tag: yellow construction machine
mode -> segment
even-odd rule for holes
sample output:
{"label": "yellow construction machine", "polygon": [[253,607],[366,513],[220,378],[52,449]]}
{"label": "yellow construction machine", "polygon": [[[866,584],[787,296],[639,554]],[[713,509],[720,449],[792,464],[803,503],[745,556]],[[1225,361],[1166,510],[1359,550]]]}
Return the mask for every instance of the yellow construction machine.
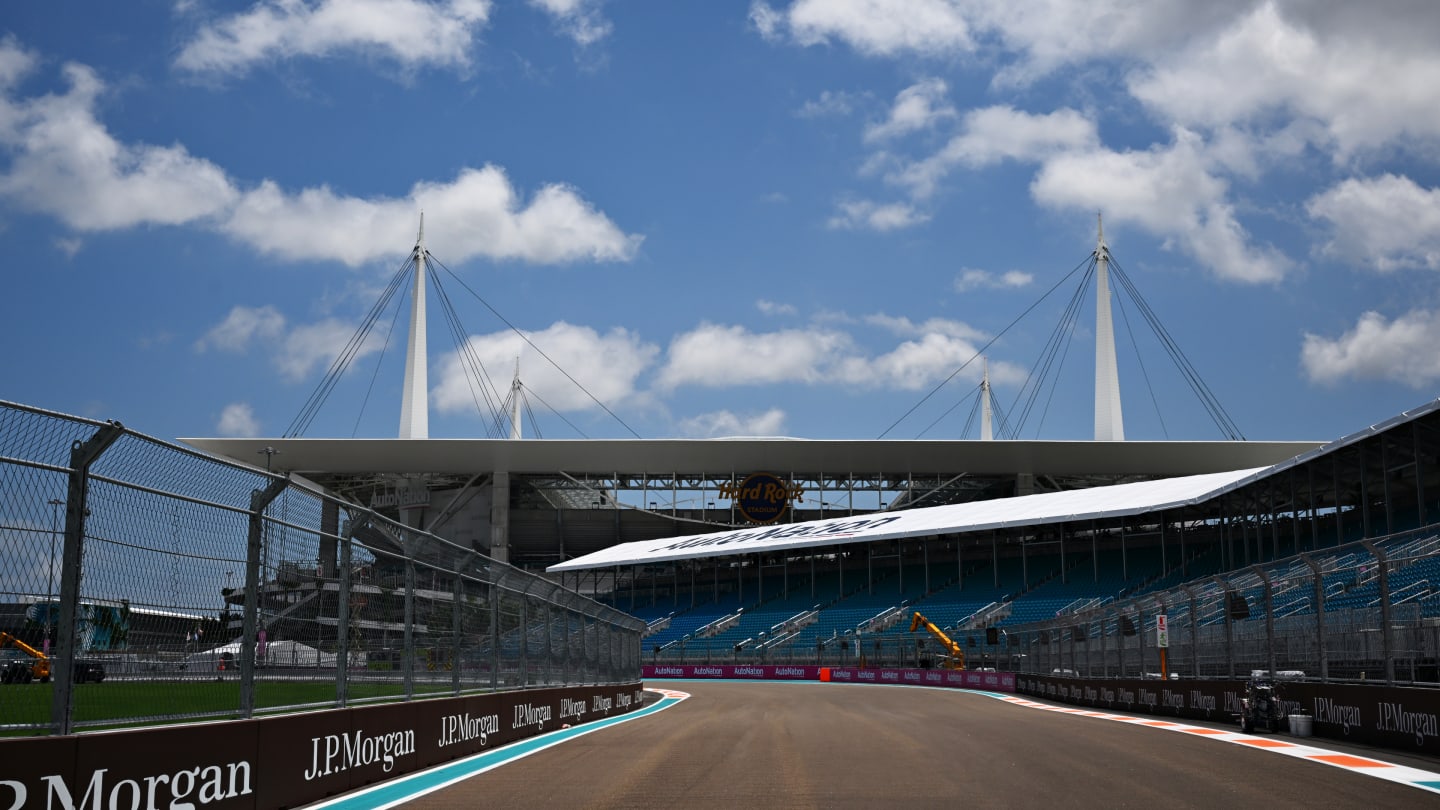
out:
{"label": "yellow construction machine", "polygon": [[941,629],[931,622],[917,610],[913,615],[910,632],[913,633],[922,626],[938,639],[948,654],[945,665],[948,669],[963,670],[965,666],[964,653],[960,645],[947,636]]}
{"label": "yellow construction machine", "polygon": [[15,659],[5,662],[0,670],[0,680],[4,683],[28,683],[36,678],[43,683],[51,680],[51,663],[47,655],[6,632],[0,631],[0,649],[8,644],[29,655],[32,660]]}

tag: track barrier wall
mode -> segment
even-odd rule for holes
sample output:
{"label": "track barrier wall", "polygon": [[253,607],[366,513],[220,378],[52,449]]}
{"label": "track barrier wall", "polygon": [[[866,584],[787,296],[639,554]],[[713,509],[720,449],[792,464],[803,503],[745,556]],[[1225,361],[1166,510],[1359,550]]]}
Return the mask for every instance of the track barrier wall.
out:
{"label": "track barrier wall", "polygon": [[791,680],[930,686],[1012,692],[1016,690],[1016,675],[1012,673],[923,669],[831,667],[796,665],[725,665],[686,664],[682,665],[643,665],[642,671],[644,678]]}
{"label": "track barrier wall", "polygon": [[11,810],[138,807],[143,808],[199,808],[218,803],[227,808],[264,810],[299,806],[571,725],[628,713],[642,706],[642,686],[635,684],[539,689],[326,711],[220,724],[200,724],[100,734],[41,737],[0,742],[0,806]]}
{"label": "track barrier wall", "polygon": [[[618,686],[639,680],[642,621],[526,571],[497,562],[469,545],[406,525],[419,519],[410,511],[379,512],[269,468],[277,461],[267,452],[264,469],[206,455],[129,430],[115,422],[100,422],[0,401],[0,628],[49,658],[54,677],[34,670],[35,656],[0,661],[0,736],[71,733],[113,727],[206,720],[248,720],[277,712],[343,708],[360,703],[568,686]],[[372,504],[399,494],[376,488]]]}
{"label": "track barrier wall", "polygon": [[[1304,713],[1312,718],[1312,734],[1316,737],[1331,738],[1396,749],[1440,755],[1440,690],[1392,686],[1279,681],[1279,696],[1288,714]],[[1109,710],[1224,722],[1238,722],[1246,682],[1239,680],[1182,680],[1170,681],[1130,679],[1093,680],[1020,674],[1016,678],[1016,692],[1067,703]]]}

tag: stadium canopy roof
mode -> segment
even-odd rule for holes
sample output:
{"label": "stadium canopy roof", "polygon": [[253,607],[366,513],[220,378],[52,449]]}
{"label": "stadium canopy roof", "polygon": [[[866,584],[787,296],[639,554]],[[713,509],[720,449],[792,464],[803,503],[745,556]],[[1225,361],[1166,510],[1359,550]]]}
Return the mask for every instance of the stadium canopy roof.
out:
{"label": "stadium canopy roof", "polygon": [[1107,443],[1100,453],[1093,441],[856,440],[783,438],[599,440],[209,438],[187,438],[179,440],[206,452],[263,467],[266,448],[272,448],[274,469],[309,475],[382,473],[424,475],[504,471],[521,474],[573,473],[743,471],[764,470],[782,473],[892,472],[913,474],[1006,474],[1186,476],[1274,464],[1323,445],[1316,441],[1132,441]]}
{"label": "stadium canopy roof", "polygon": [[625,543],[546,568],[549,573],[798,549],[1024,526],[1029,526],[1131,515],[1197,504],[1273,468],[1259,468],[1233,471],[890,512],[877,512],[854,516]]}

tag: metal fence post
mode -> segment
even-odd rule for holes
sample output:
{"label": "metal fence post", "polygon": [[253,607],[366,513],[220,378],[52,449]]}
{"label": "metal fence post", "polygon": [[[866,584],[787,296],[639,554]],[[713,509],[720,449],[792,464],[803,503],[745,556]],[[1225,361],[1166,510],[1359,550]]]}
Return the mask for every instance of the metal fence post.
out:
{"label": "metal fence post", "polygon": [[259,599],[265,587],[265,572],[260,570],[265,510],[288,486],[288,477],[279,477],[272,480],[265,489],[252,491],[250,508],[246,567],[246,585],[242,632],[239,646],[240,668],[240,716],[246,719],[252,718],[254,709],[254,656],[258,629]]}
{"label": "metal fence post", "polygon": [[336,695],[335,705],[343,709],[348,703],[348,675],[350,660],[351,617],[350,612],[352,580],[352,544],[354,531],[358,528],[359,521],[353,518],[346,521],[340,542],[340,558],[338,568],[337,600]]}
{"label": "metal fence post", "polygon": [[457,570],[453,574],[452,603],[452,636],[450,657],[452,680],[452,693],[458,697],[461,690],[463,622],[462,602],[464,595],[464,581],[462,572],[463,566],[457,566]]}
{"label": "metal fence post", "polygon": [[1268,670],[1273,678],[1277,670],[1274,631],[1273,602],[1273,590],[1270,578],[1261,565],[1252,566],[1264,585],[1264,598],[1267,657]]}
{"label": "metal fence post", "polygon": [[1382,651],[1385,668],[1385,681],[1387,686],[1394,686],[1395,674],[1394,649],[1392,635],[1392,607],[1390,603],[1388,568],[1388,558],[1385,552],[1373,544],[1369,539],[1361,544],[1376,557],[1381,614],[1381,629]]}
{"label": "metal fence post", "polygon": [[1321,681],[1328,682],[1328,656],[1326,640],[1325,617],[1325,597],[1323,575],[1317,562],[1307,554],[1302,554],[1301,558],[1310,569],[1313,580],[1315,623],[1315,629]]}
{"label": "metal fence post", "polygon": [[552,642],[553,630],[551,605],[549,601],[542,603],[545,634],[545,655],[544,678],[547,686],[552,682],[551,669],[553,658],[553,646]]}
{"label": "metal fence post", "polygon": [[119,422],[110,422],[100,428],[85,442],[76,441],[71,446],[61,567],[59,624],[52,659],[51,725],[56,734],[73,733],[73,663],[77,646],[76,630],[79,607],[86,519],[89,514],[88,501],[89,468],[126,431]]}
{"label": "metal fence post", "polygon": [[492,692],[498,690],[499,674],[501,663],[499,624],[500,616],[499,602],[501,590],[493,581],[489,586],[491,610],[490,632],[491,638],[491,679],[490,688]]}
{"label": "metal fence post", "polygon": [[520,604],[519,637],[521,650],[520,659],[520,666],[521,672],[519,685],[523,688],[529,688],[529,649],[528,595],[522,594],[520,598]]}
{"label": "metal fence post", "polygon": [[403,548],[406,556],[404,569],[405,583],[405,590],[403,606],[403,647],[402,662],[405,700],[412,700],[414,696],[415,664],[414,631],[414,605],[416,586],[416,575],[411,538],[407,534]]}

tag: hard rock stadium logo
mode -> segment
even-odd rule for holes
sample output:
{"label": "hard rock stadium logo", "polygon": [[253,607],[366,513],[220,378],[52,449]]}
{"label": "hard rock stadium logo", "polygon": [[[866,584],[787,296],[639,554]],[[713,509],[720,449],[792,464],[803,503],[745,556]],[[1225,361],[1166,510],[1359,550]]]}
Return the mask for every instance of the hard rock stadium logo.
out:
{"label": "hard rock stadium logo", "polygon": [[781,518],[788,512],[791,501],[802,500],[803,489],[769,473],[753,473],[737,485],[733,482],[721,483],[718,496],[731,500],[741,515],[749,521],[759,524],[772,523]]}

